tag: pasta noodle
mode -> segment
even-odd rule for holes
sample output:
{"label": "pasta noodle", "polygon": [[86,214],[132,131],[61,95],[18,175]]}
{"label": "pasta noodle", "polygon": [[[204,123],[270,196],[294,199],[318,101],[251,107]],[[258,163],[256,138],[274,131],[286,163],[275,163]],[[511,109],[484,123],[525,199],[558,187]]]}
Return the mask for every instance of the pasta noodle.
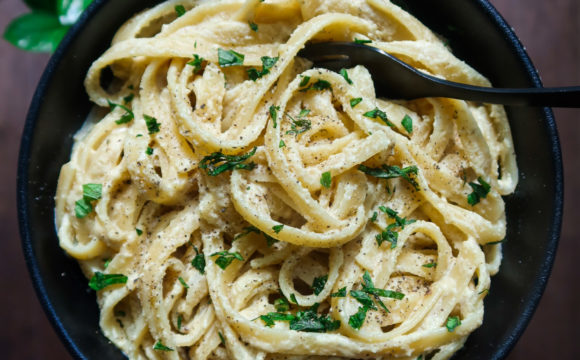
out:
{"label": "pasta noodle", "polygon": [[[503,196],[512,193],[517,183],[517,170],[508,121],[502,106],[439,98],[399,101],[377,98],[369,72],[360,66],[337,73],[316,68],[296,55],[307,42],[356,41],[385,50],[421,70],[449,80],[489,87],[487,79],[452,54],[442,41],[416,19],[388,0],[229,0],[217,1],[169,0],[134,16],[118,31],[110,48],[91,65],[85,84],[89,97],[97,106],[76,138],[70,161],[62,167],[56,197],[57,228],[61,247],[78,261],[97,294],[102,332],[131,359],[316,359],[320,358],[447,359],[460,349],[471,332],[483,323],[483,300],[490,287],[490,276],[498,272],[506,226]],[[113,72],[113,82],[105,82],[106,72]]]}

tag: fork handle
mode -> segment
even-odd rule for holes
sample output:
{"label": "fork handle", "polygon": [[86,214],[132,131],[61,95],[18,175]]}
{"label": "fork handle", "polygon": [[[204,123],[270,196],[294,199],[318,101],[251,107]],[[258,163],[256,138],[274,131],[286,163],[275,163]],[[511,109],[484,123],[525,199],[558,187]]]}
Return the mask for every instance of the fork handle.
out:
{"label": "fork handle", "polygon": [[559,107],[580,108],[580,86],[547,88],[494,88],[480,87],[456,83],[452,83],[434,78],[441,86],[436,96],[456,98],[467,100],[508,105],[521,106],[536,106]]}

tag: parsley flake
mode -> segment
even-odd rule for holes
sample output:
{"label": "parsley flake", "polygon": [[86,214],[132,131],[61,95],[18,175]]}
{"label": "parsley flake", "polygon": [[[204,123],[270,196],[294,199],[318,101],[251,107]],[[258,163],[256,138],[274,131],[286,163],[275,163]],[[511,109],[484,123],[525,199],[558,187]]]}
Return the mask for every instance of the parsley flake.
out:
{"label": "parsley flake", "polygon": [[259,31],[258,30],[258,25],[255,23],[250,21],[249,24],[251,30],[255,32]]}
{"label": "parsley flake", "polygon": [[154,148],[148,147],[147,146],[145,153],[150,156],[151,155],[152,155],[154,150],[152,149]]}
{"label": "parsley flake", "polygon": [[409,115],[405,115],[401,122],[402,126],[404,127],[407,132],[407,133],[412,134],[413,130],[413,123],[412,119]]}
{"label": "parsley flake", "polygon": [[125,113],[117,120],[114,122],[119,125],[127,123],[134,119],[134,114],[130,109],[123,105],[119,104],[112,103],[111,101],[107,100],[110,110],[113,111],[117,107],[125,111]]}
{"label": "parsley flake", "polygon": [[189,286],[182,277],[178,277],[178,279],[181,284],[185,289],[189,289]]}
{"label": "parsley flake", "polygon": [[221,67],[236,66],[243,65],[244,60],[245,56],[242,54],[238,53],[233,50],[225,50],[221,48],[218,48],[218,62]]}
{"label": "parsley flake", "polygon": [[423,263],[422,267],[429,268],[433,268],[437,266],[437,263],[435,262],[432,262],[424,264]]}
{"label": "parsley flake", "polygon": [[276,225],[272,227],[272,229],[276,234],[280,233],[280,232],[284,227],[284,225],[282,224],[278,225]]}
{"label": "parsley flake", "polygon": [[269,114],[273,121],[273,127],[276,128],[277,126],[277,113],[280,109],[280,107],[278,106],[271,105],[269,108]]}
{"label": "parsley flake", "polygon": [[239,252],[235,252],[231,253],[227,251],[222,251],[211,254],[210,257],[212,257],[216,256],[218,257],[214,260],[216,264],[217,265],[223,270],[224,270],[236,259],[240,261],[244,261],[244,259]]}
{"label": "parsley flake", "polygon": [[370,118],[376,119],[377,117],[381,119],[385,124],[392,128],[394,127],[394,125],[387,117],[386,113],[381,110],[377,108],[376,108],[372,110],[364,113],[363,116]]}
{"label": "parsley flake", "polygon": [[160,130],[160,123],[158,123],[156,118],[145,114],[143,116],[149,132],[149,134],[153,134],[159,132]]}
{"label": "parsley flake", "polygon": [[362,103],[363,98],[361,97],[357,98],[354,98],[350,99],[350,104],[351,108],[353,108],[359,104],[361,101]]}
{"label": "parsley flake", "polygon": [[321,185],[326,188],[330,188],[332,180],[331,173],[327,171],[327,172],[322,173],[321,177],[320,182]]}
{"label": "parsley flake", "polygon": [[194,67],[194,74],[198,74],[202,70],[202,66],[205,60],[202,56],[201,58],[198,54],[193,54],[194,59],[186,64]]}
{"label": "parsley flake", "polygon": [[372,43],[372,40],[368,39],[359,39],[355,38],[354,43],[361,44],[365,44]]}
{"label": "parsley flake", "polygon": [[274,57],[274,58],[266,56],[262,56],[264,57],[261,57],[262,64],[263,66],[261,71],[258,70],[254,68],[249,68],[247,71],[249,78],[254,81],[270,73],[270,69],[274,66],[279,59],[279,57]]}
{"label": "parsley flake", "polygon": [[301,87],[305,87],[309,82],[311,78],[310,76],[305,76],[301,75],[302,79],[299,85]]}
{"label": "parsley flake", "polygon": [[89,287],[94,290],[97,291],[101,290],[111,285],[118,284],[125,284],[129,278],[127,276],[120,274],[104,274],[97,271],[89,281]]}
{"label": "parsley flake", "polygon": [[415,166],[412,166],[401,168],[395,165],[391,166],[383,164],[380,168],[371,168],[364,165],[359,165],[358,170],[363,172],[368,175],[379,178],[388,179],[394,178],[401,177],[411,184],[416,190],[420,189],[417,183],[413,177],[412,178],[410,174],[417,175],[419,169]]}
{"label": "parsley flake", "polygon": [[346,297],[346,287],[342,287],[344,288],[340,288],[337,292],[331,294],[331,297]]}
{"label": "parsley flake", "polygon": [[280,140],[279,147],[280,148],[282,148],[286,146],[285,142],[282,140]]}
{"label": "parsley flake", "polygon": [[472,207],[480,202],[481,198],[486,198],[486,197],[490,191],[491,187],[480,175],[477,180],[479,184],[472,182],[469,183],[469,186],[473,189],[472,193],[468,195],[467,201]]}
{"label": "parsley flake", "polygon": [[153,349],[159,351],[173,351],[175,350],[171,348],[164,345],[163,345],[161,341],[157,341],[154,346]]}
{"label": "parsley flake", "polygon": [[174,9],[177,14],[178,18],[179,17],[183,16],[186,12],[186,10],[184,6],[182,5],[176,5]]}
{"label": "parsley flake", "polygon": [[198,248],[194,246],[194,249],[196,253],[196,255],[191,262],[192,266],[196,269],[203,275],[205,274],[205,269],[206,263],[204,255],[199,252]]}
{"label": "parsley flake", "polygon": [[95,201],[100,199],[102,195],[102,184],[97,184],[90,183],[82,185],[83,191],[83,198],[75,202],[75,213],[76,217],[80,219],[85,217],[93,211],[92,201]]}
{"label": "parsley flake", "polygon": [[454,316],[452,317],[448,317],[448,318],[445,325],[448,331],[449,332],[453,332],[457,327],[461,325],[461,322],[458,316]]}
{"label": "parsley flake", "polygon": [[257,148],[254,146],[253,150],[246,154],[237,156],[233,155],[226,155],[220,152],[215,152],[203,158],[199,165],[200,168],[206,170],[207,174],[211,176],[216,176],[226,171],[237,169],[251,170],[255,167],[255,163],[251,162],[247,164],[243,162],[245,161],[255,154]]}
{"label": "parsley flake", "polygon": [[321,293],[325,286],[328,279],[328,275],[323,275],[325,276],[315,277],[313,281],[312,288],[315,295],[319,295]]}
{"label": "parsley flake", "polygon": [[352,85],[353,83],[351,79],[349,77],[347,70],[343,68],[343,69],[340,70],[340,73],[344,79],[345,79],[348,84]]}

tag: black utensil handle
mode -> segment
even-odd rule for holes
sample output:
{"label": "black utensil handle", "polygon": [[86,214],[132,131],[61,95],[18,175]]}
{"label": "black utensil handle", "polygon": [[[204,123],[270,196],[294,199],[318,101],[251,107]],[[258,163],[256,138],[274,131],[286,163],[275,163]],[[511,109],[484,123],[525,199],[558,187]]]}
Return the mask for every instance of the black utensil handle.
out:
{"label": "black utensil handle", "polygon": [[448,87],[449,83],[445,81],[440,81],[442,86],[441,91],[438,96],[457,98],[467,100],[518,106],[534,106],[559,107],[580,108],[580,86],[549,88],[490,88],[473,86],[456,83]]}

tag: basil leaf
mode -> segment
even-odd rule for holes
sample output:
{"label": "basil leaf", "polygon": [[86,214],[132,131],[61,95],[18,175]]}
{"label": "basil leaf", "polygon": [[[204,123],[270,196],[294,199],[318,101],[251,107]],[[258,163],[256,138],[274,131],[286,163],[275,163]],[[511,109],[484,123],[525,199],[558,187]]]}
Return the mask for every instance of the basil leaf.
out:
{"label": "basil leaf", "polygon": [[85,217],[90,213],[91,213],[93,209],[92,205],[89,200],[85,199],[87,198],[82,198],[82,199],[75,202],[75,216],[80,219]]}
{"label": "basil leaf", "polygon": [[89,281],[89,287],[94,290],[97,291],[101,290],[111,285],[118,284],[125,284],[129,278],[127,276],[120,274],[104,274],[97,271]]}
{"label": "basil leaf", "polygon": [[98,200],[101,198],[102,194],[102,185],[100,184],[94,184],[88,183],[90,184],[84,184],[83,187],[83,197],[89,200]]}
{"label": "basil leaf", "polygon": [[218,48],[218,61],[220,66],[222,67],[243,65],[245,55],[236,52],[233,50],[225,50],[221,48]]}
{"label": "basil leaf", "polygon": [[31,13],[25,14],[14,19],[7,27],[3,35],[4,39],[20,49],[35,52],[54,52],[70,27],[61,25],[56,17],[46,12],[34,11]]}
{"label": "basil leaf", "polygon": [[63,25],[73,25],[84,11],[92,2],[94,0],[57,0],[57,11],[59,22]]}

